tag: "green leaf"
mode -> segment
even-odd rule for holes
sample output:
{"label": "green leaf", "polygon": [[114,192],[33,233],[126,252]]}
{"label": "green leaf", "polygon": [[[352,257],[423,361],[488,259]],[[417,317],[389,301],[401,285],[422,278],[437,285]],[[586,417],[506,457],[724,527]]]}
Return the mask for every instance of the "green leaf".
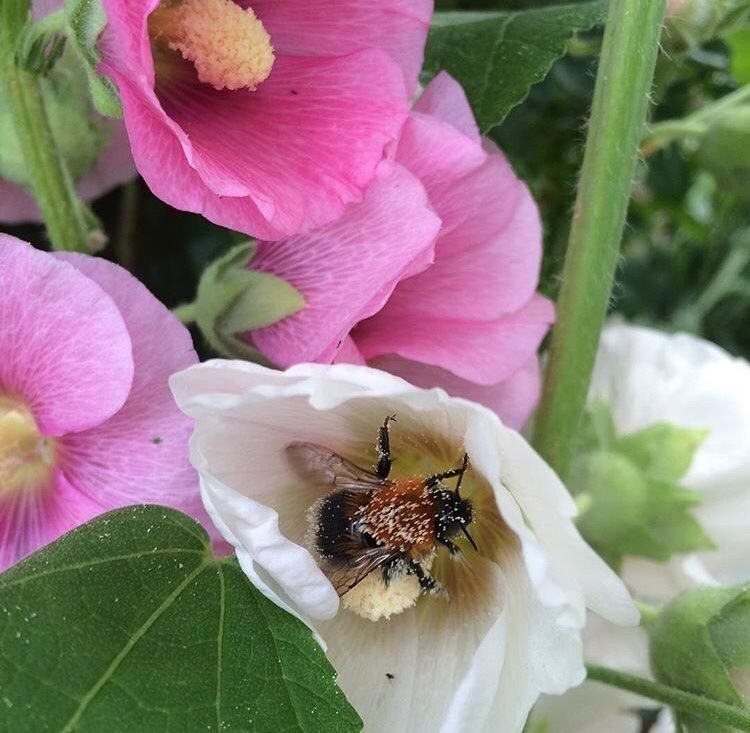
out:
{"label": "green leaf", "polygon": [[607,4],[606,0],[595,0],[572,5],[554,6],[514,12],[448,12],[435,14],[426,49],[425,71],[429,79],[441,70],[446,70],[462,84],[475,113],[480,128],[484,133],[501,122],[510,110],[525,98],[531,86],[544,78],[553,62],[563,54],[567,43],[577,30],[588,29],[604,21]]}
{"label": "green leaf", "polygon": [[97,44],[100,35],[106,23],[106,17],[100,0],[65,0],[65,10],[73,43],[85,67],[92,99],[97,110],[101,115],[109,117],[122,117],[122,109],[116,87],[109,79],[97,73],[96,68],[100,60]]}
{"label": "green leaf", "polygon": [[726,40],[731,52],[730,67],[732,75],[739,85],[744,85],[750,83],[750,27],[742,27],[730,35]]}
{"label": "green leaf", "polygon": [[276,276],[249,268],[256,246],[254,242],[246,242],[235,247],[207,267],[201,278],[194,307],[195,320],[212,347],[223,355],[258,360],[261,356],[238,335],[270,325],[301,310],[306,305],[303,296],[290,284]]}
{"label": "green leaf", "polygon": [[250,584],[234,560],[214,559],[206,532],[190,518],[172,510],[150,505],[117,510],[78,528],[0,576],[0,730],[21,733],[80,733],[265,732],[292,731],[346,733],[361,730],[361,722],[335,683],[335,674],[308,628],[267,599]]}

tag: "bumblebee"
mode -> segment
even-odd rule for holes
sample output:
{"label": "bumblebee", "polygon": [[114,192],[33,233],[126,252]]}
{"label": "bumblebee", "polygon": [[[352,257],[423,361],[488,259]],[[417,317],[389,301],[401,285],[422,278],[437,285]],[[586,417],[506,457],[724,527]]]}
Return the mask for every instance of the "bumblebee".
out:
{"label": "bumblebee", "polygon": [[[341,597],[377,569],[387,585],[392,578],[406,574],[416,575],[422,592],[439,593],[443,589],[427,570],[437,550],[444,545],[453,557],[460,551],[453,540],[462,533],[476,551],[477,547],[467,528],[474,516],[472,502],[460,496],[460,487],[470,459],[466,453],[461,465],[436,474],[389,479],[393,460],[391,456],[389,426],[396,418],[388,415],[379,429],[377,441],[377,462],[372,471],[360,467],[325,446],[307,442],[292,442],[286,449],[289,461],[301,478],[329,492],[312,505],[309,514],[311,530],[308,538],[320,557],[321,567]],[[455,489],[450,491],[444,481],[457,478]]]}

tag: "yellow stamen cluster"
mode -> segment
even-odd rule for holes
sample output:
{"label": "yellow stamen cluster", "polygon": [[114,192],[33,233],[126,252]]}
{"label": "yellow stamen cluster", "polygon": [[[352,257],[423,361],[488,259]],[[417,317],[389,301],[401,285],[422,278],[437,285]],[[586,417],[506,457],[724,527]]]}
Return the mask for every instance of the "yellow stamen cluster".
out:
{"label": "yellow stamen cluster", "polygon": [[43,483],[49,476],[54,464],[54,445],[51,440],[42,436],[31,413],[21,405],[4,399],[0,399],[0,499],[19,489],[35,487]]}
{"label": "yellow stamen cluster", "polygon": [[164,0],[149,18],[149,33],[154,42],[163,42],[195,65],[199,80],[216,88],[234,90],[245,88],[253,90],[270,75],[275,58],[269,34],[250,8],[244,9],[231,0]]}

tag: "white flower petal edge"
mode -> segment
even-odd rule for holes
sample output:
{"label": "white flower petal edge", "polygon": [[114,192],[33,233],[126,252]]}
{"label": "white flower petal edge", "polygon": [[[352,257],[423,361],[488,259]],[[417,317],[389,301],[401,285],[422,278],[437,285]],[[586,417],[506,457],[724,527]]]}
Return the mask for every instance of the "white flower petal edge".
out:
{"label": "white flower petal edge", "polygon": [[[635,624],[639,618],[622,583],[585,544],[570,521],[576,509],[559,480],[518,434],[502,425],[494,413],[472,402],[451,398],[441,390],[420,390],[393,376],[366,367],[299,365],[281,373],[248,363],[214,360],[174,375],[171,382],[178,405],[197,422],[190,455],[201,476],[204,501],[223,536],[236,547],[243,569],[264,594],[309,624],[324,639],[343,688],[364,719],[367,732],[398,730],[453,733],[488,730],[520,731],[531,706],[541,692],[559,693],[584,680],[580,634],[587,605],[616,623]],[[285,447],[294,440],[310,440],[339,452],[372,450],[374,435],[385,414],[398,413],[398,428],[414,435],[434,434],[466,449],[474,472],[486,481],[510,539],[497,542],[498,555],[489,558],[479,553],[450,565],[451,572],[462,575],[462,591],[449,601],[423,596],[415,608],[375,624],[339,608],[338,596],[305,546],[306,512],[318,496],[315,488],[302,486],[286,460]]]}

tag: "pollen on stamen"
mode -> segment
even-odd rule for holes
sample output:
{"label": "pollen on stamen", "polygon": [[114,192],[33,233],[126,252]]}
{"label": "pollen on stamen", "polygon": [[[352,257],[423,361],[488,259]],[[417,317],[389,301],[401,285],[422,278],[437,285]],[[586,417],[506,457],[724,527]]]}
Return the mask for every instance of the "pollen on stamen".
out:
{"label": "pollen on stamen", "polygon": [[200,81],[209,84],[218,90],[256,89],[270,74],[275,58],[270,36],[250,7],[244,9],[231,0],[165,0],[149,18],[149,33],[153,41],[163,41],[172,49],[194,64]]}

